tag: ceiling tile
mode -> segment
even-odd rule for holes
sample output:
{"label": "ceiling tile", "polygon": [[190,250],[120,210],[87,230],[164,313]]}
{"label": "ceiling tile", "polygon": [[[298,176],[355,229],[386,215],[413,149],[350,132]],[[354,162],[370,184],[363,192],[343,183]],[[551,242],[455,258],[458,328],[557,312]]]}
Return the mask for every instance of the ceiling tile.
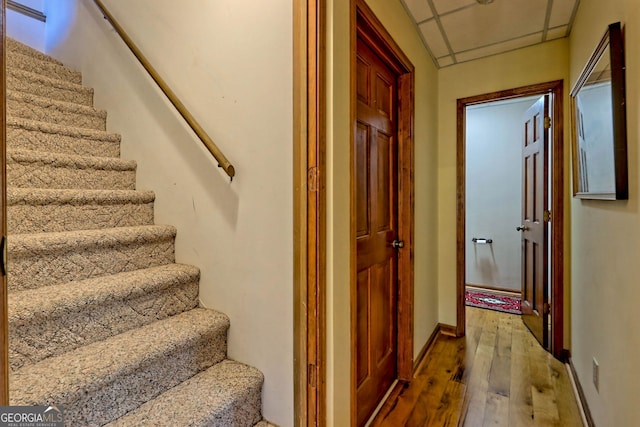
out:
{"label": "ceiling tile", "polygon": [[549,23],[549,27],[552,28],[568,24],[570,22],[573,12],[577,0],[553,0],[552,10]]}
{"label": "ceiling tile", "polygon": [[464,51],[521,37],[541,31],[544,26],[547,0],[498,0],[488,5],[476,5],[441,17],[441,21],[448,39],[452,48],[455,52]]}
{"label": "ceiling tile", "polygon": [[549,29],[547,33],[547,37],[546,40],[548,41],[564,37],[568,35],[567,32],[569,27],[566,25],[558,27]]}
{"label": "ceiling tile", "polygon": [[459,9],[463,7],[471,5],[476,4],[476,0],[433,0],[433,3],[436,9],[436,12],[441,15],[446,13],[452,11]]}
{"label": "ceiling tile", "polygon": [[414,19],[416,23],[420,23],[434,16],[429,5],[428,0],[402,0],[405,5],[406,9],[410,12]]}
{"label": "ceiling tile", "polygon": [[448,55],[450,52],[435,20],[431,20],[419,25],[419,28],[422,33],[427,44],[433,56],[436,58],[442,57]]}
{"label": "ceiling tile", "polygon": [[512,50],[540,43],[542,35],[542,33],[539,33],[530,35],[489,46],[460,53],[456,53],[456,60],[459,62],[463,62]]}

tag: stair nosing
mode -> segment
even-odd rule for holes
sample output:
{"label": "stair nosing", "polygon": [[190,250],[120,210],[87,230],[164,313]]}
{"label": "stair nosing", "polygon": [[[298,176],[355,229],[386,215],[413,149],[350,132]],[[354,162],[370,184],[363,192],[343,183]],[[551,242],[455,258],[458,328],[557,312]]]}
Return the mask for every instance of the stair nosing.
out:
{"label": "stair nosing", "polygon": [[[34,56],[21,53],[22,52],[8,50],[7,55],[7,66],[13,68],[24,69],[15,65],[16,60],[19,62],[28,63],[33,61],[37,64],[39,63],[43,66],[58,71],[55,73],[63,72],[68,75],[70,83],[82,84],[82,73],[62,63],[51,61]],[[48,75],[37,71],[34,72],[37,74]],[[37,70],[36,66],[31,68]]]}
{"label": "stair nosing", "polygon": [[7,77],[22,77],[30,80],[49,85],[57,89],[61,89],[93,95],[94,93],[94,89],[83,85],[55,78],[52,78],[42,74],[36,73],[22,69],[8,66],[7,69]]}
{"label": "stair nosing", "polygon": [[[181,282],[199,279],[200,270],[196,266],[174,263],[137,270],[53,285],[40,288],[19,291],[9,292],[8,297],[8,316],[10,325],[19,326],[43,318],[57,318],[65,316],[71,308],[77,311],[109,301],[123,300],[148,294],[150,290],[159,291],[167,289],[177,281]],[[183,279],[179,277],[185,275]]]}
{"label": "stair nosing", "polygon": [[[95,342],[63,354],[51,357],[19,369],[9,375],[14,381],[23,385],[29,383],[37,383],[39,387],[45,386],[40,398],[46,400],[48,396],[56,396],[66,393],[73,395],[99,389],[107,384],[118,374],[125,376],[135,372],[138,367],[160,357],[164,354],[182,343],[198,339],[202,334],[214,331],[226,331],[229,327],[229,319],[224,313],[202,308],[196,308],[111,337],[101,341]],[[63,376],[51,376],[52,372],[59,371],[62,366],[69,369]],[[167,333],[173,324],[178,324],[178,329]],[[14,387],[13,396],[20,398],[20,393]],[[112,357],[105,357],[108,353]]]}
{"label": "stair nosing", "polygon": [[135,243],[147,243],[164,241],[174,239],[177,231],[175,227],[170,225],[152,225],[146,225],[100,229],[67,231],[44,233],[30,233],[12,234],[7,237],[9,257],[35,257],[46,254],[91,248],[104,248]]}
{"label": "stair nosing", "polygon": [[[256,392],[261,395],[260,389],[264,382],[264,375],[256,368],[230,359],[226,359],[218,363],[186,380],[136,408],[128,413],[106,425],[108,427],[119,425],[126,421],[128,426],[135,421],[154,422],[158,416],[163,420],[170,419],[176,423],[201,426],[210,425],[210,416],[217,410],[224,411],[232,403],[242,404],[247,396]],[[191,396],[198,395],[197,391],[203,388],[212,394],[212,400],[208,400],[196,399],[185,402],[179,409],[167,403],[175,401],[175,395],[182,396]],[[232,378],[224,374],[227,369],[234,369]],[[256,408],[257,415],[262,419],[261,408]],[[238,376],[239,369],[243,371],[242,375]],[[151,413],[152,419],[146,416]],[[188,420],[182,418],[183,414]],[[251,420],[252,424],[257,420]],[[253,388],[257,386],[257,391]]]}
{"label": "stair nosing", "polygon": [[21,128],[30,131],[39,132],[56,135],[56,134],[69,137],[81,139],[119,143],[121,142],[121,135],[113,132],[102,130],[69,126],[20,117],[14,117],[8,116],[6,121],[8,127]]}
{"label": "stair nosing", "polygon": [[[107,115],[107,111],[102,109],[98,109],[91,106],[65,101],[56,100],[51,98],[39,96],[31,93],[12,90],[7,90],[7,101],[11,100],[14,101],[32,104],[40,108],[45,108],[54,107],[58,110],[66,113],[92,116],[101,119],[106,119]],[[7,109],[7,116],[12,118],[11,109]]]}
{"label": "stair nosing", "polygon": [[[19,54],[41,60],[41,61],[50,62],[59,65],[64,65],[61,61],[34,48],[11,37],[7,37],[7,51],[13,54]],[[24,51],[29,52],[28,54],[20,53]]]}
{"label": "stair nosing", "polygon": [[36,206],[44,206],[75,205],[79,206],[88,204],[109,205],[116,205],[126,203],[144,204],[153,202],[156,194],[152,191],[138,190],[105,190],[83,189],[51,189],[35,188],[7,187],[7,206],[29,205]]}
{"label": "stair nosing", "polygon": [[127,160],[116,157],[85,156],[73,154],[56,153],[40,151],[16,149],[9,149],[7,152],[7,163],[39,163],[43,162],[50,166],[59,167],[71,167],[79,169],[94,169],[118,171],[135,171],[137,168],[137,162],[133,160]]}

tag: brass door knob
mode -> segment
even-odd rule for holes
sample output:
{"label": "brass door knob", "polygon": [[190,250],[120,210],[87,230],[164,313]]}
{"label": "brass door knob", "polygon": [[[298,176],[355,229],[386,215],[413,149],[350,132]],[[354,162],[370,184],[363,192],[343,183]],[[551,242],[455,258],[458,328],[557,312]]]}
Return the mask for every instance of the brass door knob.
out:
{"label": "brass door knob", "polygon": [[404,241],[396,239],[391,244],[391,246],[395,249],[405,248],[404,247]]}

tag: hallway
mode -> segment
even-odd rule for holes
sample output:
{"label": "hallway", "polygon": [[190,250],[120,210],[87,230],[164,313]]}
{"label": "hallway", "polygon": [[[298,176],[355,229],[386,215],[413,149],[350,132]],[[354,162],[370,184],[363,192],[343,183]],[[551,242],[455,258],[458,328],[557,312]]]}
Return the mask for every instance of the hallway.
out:
{"label": "hallway", "polygon": [[467,307],[467,336],[463,338],[440,335],[419,367],[412,383],[390,398],[371,425],[376,426],[464,426],[468,427],[485,426],[558,426],[567,427],[583,425],[567,371],[564,365],[543,350],[525,327],[518,316],[475,308]]}

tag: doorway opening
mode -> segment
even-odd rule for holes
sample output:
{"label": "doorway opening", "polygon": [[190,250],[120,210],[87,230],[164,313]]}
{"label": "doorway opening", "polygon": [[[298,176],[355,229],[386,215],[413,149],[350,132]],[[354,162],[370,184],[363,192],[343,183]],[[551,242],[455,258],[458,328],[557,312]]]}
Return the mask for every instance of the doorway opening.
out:
{"label": "doorway opening", "polygon": [[521,233],[515,229],[522,221],[522,150],[520,121],[528,109],[539,99],[537,95],[470,105],[466,109],[466,228],[465,232],[466,260],[466,294],[467,304],[513,313],[520,313],[520,303],[522,295]]}
{"label": "doorway opening", "polygon": [[[564,166],[562,106],[562,80],[470,97],[458,100],[457,159],[457,317],[456,334],[461,337],[465,332],[465,296],[467,285],[477,285],[509,292],[520,293],[523,299],[523,320],[545,348],[558,358],[563,358],[563,276],[563,240]],[[469,133],[477,117],[499,108],[512,110],[510,123],[492,121],[479,124],[483,129],[480,143],[470,140]],[[498,134],[505,131],[509,126],[519,130],[515,148],[502,146]],[[504,188],[496,192],[496,182],[503,180]],[[492,179],[494,186],[487,191],[483,184],[490,185]],[[508,169],[512,169],[510,178],[505,178]],[[478,211],[484,206],[485,213]]]}

